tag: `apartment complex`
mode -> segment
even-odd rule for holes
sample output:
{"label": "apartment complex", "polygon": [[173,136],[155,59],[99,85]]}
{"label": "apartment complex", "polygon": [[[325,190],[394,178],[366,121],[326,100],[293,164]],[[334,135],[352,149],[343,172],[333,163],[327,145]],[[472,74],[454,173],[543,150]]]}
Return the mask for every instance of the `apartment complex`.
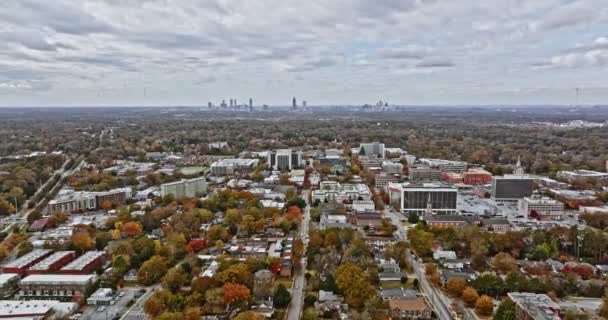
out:
{"label": "apartment complex", "polygon": [[269,151],[268,153],[267,160],[267,164],[271,169],[279,171],[287,171],[303,167],[303,153],[300,151],[295,151],[291,149],[277,149],[279,150]]}
{"label": "apartment complex", "polygon": [[164,197],[168,195],[171,195],[178,199],[186,197],[196,197],[207,192],[207,183],[205,177],[198,177],[200,178],[187,179],[183,179],[179,181],[169,183],[161,184],[161,196]]}
{"label": "apartment complex", "polygon": [[232,175],[236,173],[247,173],[253,171],[257,166],[260,160],[256,159],[225,159],[217,161],[211,164],[211,175],[217,176]]}
{"label": "apartment complex", "polygon": [[462,173],[466,170],[467,166],[467,162],[461,161],[457,161],[437,159],[422,158],[418,160],[424,165],[432,168],[436,168],[443,172],[447,172]]}
{"label": "apartment complex", "polygon": [[333,181],[324,181],[320,183],[320,190],[312,190],[312,202],[336,202],[340,203],[347,202],[351,202],[355,200],[371,200],[371,192],[367,185],[363,184],[343,184]]}
{"label": "apartment complex", "polygon": [[130,188],[119,188],[101,192],[75,191],[72,189],[66,188],[61,190],[53,200],[50,200],[45,209],[48,214],[52,214],[58,212],[70,213],[80,211],[86,211],[98,209],[101,205],[103,203],[107,201],[117,204],[124,204],[127,199],[131,198],[132,192]]}
{"label": "apartment complex", "polygon": [[442,172],[440,169],[428,167],[429,166],[416,166],[418,167],[413,167],[409,169],[409,180],[412,182],[416,182],[420,183],[427,182],[435,182],[441,180]]}
{"label": "apartment complex", "polygon": [[565,180],[571,183],[582,181],[593,181],[591,182],[600,181],[604,181],[608,180],[608,173],[588,170],[574,170],[572,171],[561,171],[557,172],[556,177],[560,179]]}

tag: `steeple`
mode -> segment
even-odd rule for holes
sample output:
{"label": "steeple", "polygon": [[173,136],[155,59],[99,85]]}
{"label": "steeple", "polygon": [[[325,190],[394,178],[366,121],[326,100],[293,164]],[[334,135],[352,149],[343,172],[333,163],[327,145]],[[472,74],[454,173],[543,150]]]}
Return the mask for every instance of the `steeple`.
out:
{"label": "steeple", "polygon": [[514,173],[517,175],[522,175],[524,174],[524,170],[521,165],[521,162],[519,154],[518,156],[516,166]]}
{"label": "steeple", "polygon": [[426,211],[425,213],[428,215],[432,215],[433,214],[431,197],[431,193],[429,191],[428,197]]}

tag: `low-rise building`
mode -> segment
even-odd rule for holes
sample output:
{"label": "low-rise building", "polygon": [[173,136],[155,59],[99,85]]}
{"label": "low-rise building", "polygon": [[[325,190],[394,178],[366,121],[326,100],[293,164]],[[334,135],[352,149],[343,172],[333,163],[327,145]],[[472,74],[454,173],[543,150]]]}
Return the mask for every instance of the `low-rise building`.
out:
{"label": "low-rise building", "polygon": [[608,173],[604,172],[600,172],[588,170],[575,170],[571,171],[558,171],[556,174],[556,178],[564,180],[570,183],[585,181],[595,182],[598,181],[608,181]]}
{"label": "low-rise building", "polygon": [[87,299],[87,304],[90,305],[96,306],[101,305],[109,305],[113,298],[113,290],[110,288],[99,288],[92,294]]}
{"label": "low-rise building", "polygon": [[48,256],[52,254],[52,250],[44,249],[36,249],[20,257],[15,260],[8,262],[3,265],[1,269],[2,273],[16,273],[22,275],[26,273],[27,269],[39,262]]}
{"label": "low-rise building", "polygon": [[514,303],[516,307],[515,310],[515,318],[518,320],[558,320],[562,318],[559,316],[560,306],[554,302],[545,294],[511,292],[507,295]]}
{"label": "low-rise building", "polygon": [[91,273],[101,266],[102,266],[105,261],[105,252],[101,251],[88,251],[73,261],[61,268],[58,272],[63,274],[82,275],[90,274]]}
{"label": "low-rise building", "polygon": [[254,170],[257,166],[259,162],[259,159],[223,159],[215,162],[211,164],[211,175],[217,176],[232,175],[238,173],[248,173]]}
{"label": "low-rise building", "polygon": [[371,192],[367,185],[361,183],[359,184],[341,184],[331,181],[324,181],[320,183],[321,189],[312,191],[312,202],[317,202],[321,203],[328,202],[335,202],[340,203],[351,202],[355,200],[371,200]]}
{"label": "low-rise building", "polygon": [[424,298],[416,298],[414,299],[392,299],[388,300],[389,305],[391,313],[392,319],[417,319],[421,320],[432,319],[432,311]]}
{"label": "low-rise building", "polygon": [[493,177],[491,173],[481,168],[472,168],[467,170],[467,171],[463,173],[463,183],[470,185],[484,185],[492,183],[492,177]]}
{"label": "low-rise building", "polygon": [[442,171],[438,169],[425,166],[417,166],[409,169],[409,180],[412,182],[420,182],[418,183],[427,182],[435,182],[441,180]]}
{"label": "low-rise building", "polygon": [[386,192],[389,183],[394,183],[398,182],[398,178],[395,175],[383,173],[378,174],[374,175],[375,187],[378,191],[385,192]]}
{"label": "low-rise building", "polygon": [[27,301],[13,300],[0,300],[0,319],[23,320],[34,320],[57,319],[62,319],[77,310],[78,306],[73,303],[62,303],[56,300],[31,300]]}
{"label": "low-rise building", "polygon": [[533,195],[533,196],[525,198],[519,201],[519,208],[521,213],[527,216],[532,216],[536,215],[537,219],[545,221],[550,220],[562,220],[564,213],[564,205],[562,202],[546,197],[542,197],[537,195]]}
{"label": "low-rise building", "polygon": [[386,161],[382,161],[382,170],[388,174],[396,174],[400,175],[401,174],[403,170],[403,166],[402,164],[398,162],[388,161],[384,160]]}
{"label": "low-rise building", "polygon": [[472,218],[456,215],[424,215],[424,219],[429,226],[438,228],[459,227],[463,226],[472,222]]}
{"label": "low-rise building", "polygon": [[19,284],[19,290],[18,294],[20,298],[27,299],[54,299],[62,301],[84,301],[88,292],[93,286],[96,279],[95,275],[72,275],[46,274],[42,275],[37,274],[30,275],[22,279]]}
{"label": "low-rise building", "polygon": [[43,260],[30,267],[27,271],[28,274],[44,274],[49,272],[56,271],[74,259],[76,255],[75,251],[58,251],[49,256]]}
{"label": "low-rise building", "polygon": [[333,214],[322,214],[320,218],[319,228],[322,230],[333,228],[350,228],[353,226],[348,223],[347,222],[347,218],[345,215]]}
{"label": "low-rise building", "polygon": [[453,172],[442,172],[441,179],[443,181],[450,184],[456,184],[463,183],[463,175],[459,173]]}
{"label": "low-rise building", "polygon": [[457,161],[440,159],[420,158],[419,162],[429,167],[438,169],[442,172],[447,172],[462,173],[466,170],[467,166],[467,162],[461,161]]}
{"label": "low-rise building", "polygon": [[499,233],[503,233],[507,232],[511,230],[511,226],[509,221],[505,218],[492,218],[488,219],[484,219],[482,220],[482,224],[486,229],[487,231],[491,231]]}

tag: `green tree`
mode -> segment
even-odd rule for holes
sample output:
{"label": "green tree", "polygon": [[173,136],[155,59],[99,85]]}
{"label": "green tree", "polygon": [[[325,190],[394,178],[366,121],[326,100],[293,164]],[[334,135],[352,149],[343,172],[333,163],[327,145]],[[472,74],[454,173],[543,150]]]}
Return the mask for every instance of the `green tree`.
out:
{"label": "green tree", "polygon": [[313,307],[309,307],[304,310],[302,318],[304,320],[317,320],[319,316],[318,313],[318,311]]}
{"label": "green tree", "polygon": [[432,246],[434,241],[434,237],[433,233],[429,232],[416,228],[412,228],[408,230],[408,239],[410,239],[410,243],[412,247],[418,255],[425,257],[431,255],[432,251]]}
{"label": "green tree", "polygon": [[347,263],[339,266],[336,272],[336,283],[338,287],[345,296],[345,302],[355,308],[359,308],[370,298],[375,294],[375,289],[371,286],[367,274],[358,266],[352,263]]}
{"label": "green tree", "polygon": [[144,262],[138,271],[138,282],[143,285],[150,285],[160,280],[164,276],[167,271],[167,261],[163,258],[159,256],[152,256],[148,261]]}
{"label": "green tree", "polygon": [[515,305],[511,299],[507,298],[503,299],[505,300],[502,300],[495,313],[493,318],[496,320],[515,320],[516,318],[516,313],[515,315],[516,310]]}
{"label": "green tree", "polygon": [[291,300],[291,296],[289,292],[286,287],[282,284],[279,284],[276,289],[274,294],[273,301],[275,306],[279,308],[284,308],[288,306]]}
{"label": "green tree", "polygon": [[188,276],[182,268],[171,268],[165,275],[162,280],[163,287],[169,290],[173,293],[176,293],[182,286],[186,284],[188,280]]}
{"label": "green tree", "polygon": [[297,206],[301,209],[303,210],[307,205],[305,200],[300,197],[294,197],[286,203],[285,207],[289,208],[291,206]]}

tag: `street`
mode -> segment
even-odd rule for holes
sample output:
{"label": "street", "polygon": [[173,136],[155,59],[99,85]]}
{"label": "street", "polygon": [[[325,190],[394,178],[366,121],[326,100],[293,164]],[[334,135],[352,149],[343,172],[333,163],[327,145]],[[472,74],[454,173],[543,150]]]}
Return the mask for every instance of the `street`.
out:
{"label": "street", "polygon": [[[299,320],[302,312],[304,296],[305,282],[305,274],[307,266],[307,262],[305,254],[300,260],[301,267],[297,269],[294,278],[294,287],[291,291],[292,297],[288,310],[287,320]],[[310,211],[309,196],[310,190],[303,190],[302,197],[306,200],[307,205],[304,211],[303,217],[300,229],[300,236],[303,242],[304,248],[304,254],[308,244],[308,230],[310,219]]]}
{"label": "street", "polygon": [[119,314],[123,314],[127,308],[127,305],[130,300],[134,299],[134,293],[141,288],[133,287],[129,287],[118,290],[126,293],[124,296],[118,299],[114,305],[107,305],[105,311],[97,311],[98,306],[87,306],[85,311],[83,314],[82,319],[93,320],[109,320],[113,319],[115,315]]}
{"label": "street", "polygon": [[[450,309],[450,301],[443,293],[432,286],[429,282],[425,274],[424,265],[418,261],[416,257],[408,252],[408,260],[411,267],[419,281],[421,291],[426,295],[432,307],[439,319],[445,320],[446,319],[454,319],[453,313]],[[388,217],[397,228],[396,235],[397,239],[407,241],[407,232],[401,221],[403,215],[387,207],[384,211],[385,217]]]}
{"label": "street", "polygon": [[[160,284],[156,284],[156,285],[144,288],[146,289],[146,293],[137,299],[135,303],[124,313],[120,320],[141,320],[146,318],[145,313],[143,308],[145,303],[156,290],[160,288]],[[141,287],[138,287],[137,290],[141,290]]]}

